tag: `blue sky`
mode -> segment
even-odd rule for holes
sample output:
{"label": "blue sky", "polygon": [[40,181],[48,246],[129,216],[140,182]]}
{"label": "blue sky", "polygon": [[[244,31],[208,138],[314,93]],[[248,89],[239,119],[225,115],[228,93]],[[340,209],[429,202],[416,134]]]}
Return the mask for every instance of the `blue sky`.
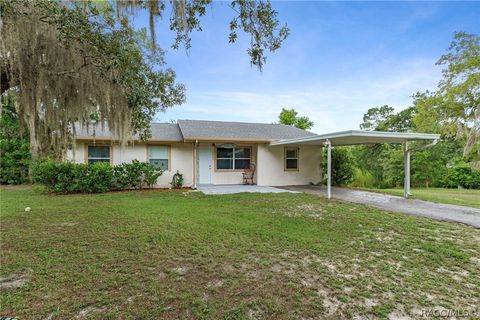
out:
{"label": "blue sky", "polygon": [[[189,51],[169,49],[174,37],[167,30],[165,22],[157,23],[157,38],[162,47],[167,50],[166,57],[167,64],[176,71],[178,80],[187,86],[187,103],[156,115],[156,120],[162,122],[180,119],[196,119],[259,122],[271,123],[276,121],[282,107],[294,108],[302,115],[306,115],[314,121],[315,125],[312,131],[320,133],[353,129],[357,129],[367,108],[389,104],[399,110],[409,106],[412,102],[411,95],[418,91],[433,90],[441,76],[441,68],[434,64],[448,47],[456,30],[480,34],[480,2],[290,2],[273,2],[273,6],[279,13],[279,18],[289,26],[291,33],[279,51],[269,55],[263,73],[250,66],[247,51],[249,38],[241,35],[237,44],[228,44],[228,23],[233,14],[227,2],[216,2],[212,4],[206,16],[201,19],[204,31],[192,34],[192,47]],[[147,25],[144,14],[134,19],[137,26]]]}

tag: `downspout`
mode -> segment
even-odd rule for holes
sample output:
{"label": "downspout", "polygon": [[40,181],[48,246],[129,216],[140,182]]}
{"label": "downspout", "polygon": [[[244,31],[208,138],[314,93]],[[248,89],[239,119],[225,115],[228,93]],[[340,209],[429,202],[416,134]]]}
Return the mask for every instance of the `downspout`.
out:
{"label": "downspout", "polygon": [[433,142],[424,146],[419,147],[415,148],[410,148],[410,151],[414,151],[423,150],[434,146],[438,143],[440,139],[434,139]]}
{"label": "downspout", "polygon": [[197,187],[197,153],[198,143],[198,139],[196,139],[194,143],[193,149],[194,153],[193,162],[193,188],[196,189]]}

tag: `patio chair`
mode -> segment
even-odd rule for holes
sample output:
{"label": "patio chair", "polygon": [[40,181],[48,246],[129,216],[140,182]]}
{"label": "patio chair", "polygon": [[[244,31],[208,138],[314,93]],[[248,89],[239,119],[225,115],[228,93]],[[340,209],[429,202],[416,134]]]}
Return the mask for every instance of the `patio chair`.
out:
{"label": "patio chair", "polygon": [[250,168],[246,169],[244,169],[243,176],[243,184],[246,185],[250,184],[252,185],[254,184],[253,177],[254,179],[255,169],[255,165],[256,164],[252,163],[250,164]]}

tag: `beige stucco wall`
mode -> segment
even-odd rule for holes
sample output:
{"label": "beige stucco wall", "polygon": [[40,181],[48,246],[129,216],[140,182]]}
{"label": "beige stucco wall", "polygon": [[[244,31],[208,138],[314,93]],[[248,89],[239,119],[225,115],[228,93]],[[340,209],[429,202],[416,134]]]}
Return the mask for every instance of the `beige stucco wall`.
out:
{"label": "beige stucco wall", "polygon": [[[183,174],[185,186],[193,186],[193,144],[189,143],[167,143],[158,143],[158,145],[166,145],[170,146],[170,166],[169,170],[164,172],[157,180],[157,187],[169,187],[174,174],[178,171]],[[143,162],[147,161],[147,145],[143,143],[136,144],[127,146],[122,149],[120,145],[111,145],[111,158],[112,164],[120,164],[126,162],[130,162],[135,159]],[[93,143],[83,142],[76,142],[75,157],[72,150],[67,153],[68,159],[78,163],[86,163],[86,145],[90,145]]]}
{"label": "beige stucco wall", "polygon": [[321,156],[320,147],[316,146],[299,146],[299,171],[285,171],[284,166],[284,146],[270,146],[263,144],[258,146],[257,157],[257,185],[277,186],[288,185],[305,185],[311,182],[316,183],[320,182],[321,170]]}
{"label": "beige stucco wall", "polygon": [[[259,185],[271,186],[294,185],[301,185],[320,182],[321,178],[321,155],[319,146],[300,146],[299,155],[299,171],[285,171],[284,166],[284,146],[269,146],[266,144],[247,144],[252,146],[254,163],[256,164],[255,182]],[[157,187],[169,187],[171,179],[177,170],[184,175],[184,186],[193,186],[193,143],[157,143],[160,145],[170,145],[170,170],[165,172],[158,180]],[[123,162],[130,162],[134,159],[141,161],[147,161],[147,144],[134,144],[123,149],[118,145],[112,145],[112,164],[119,164]],[[212,184],[242,184],[242,171],[219,171],[215,170],[215,152],[214,146],[210,143],[212,154]],[[86,160],[86,145],[92,143],[78,142],[77,141],[74,158],[72,150],[68,152],[67,156],[69,160],[73,160],[78,163],[84,163]]]}

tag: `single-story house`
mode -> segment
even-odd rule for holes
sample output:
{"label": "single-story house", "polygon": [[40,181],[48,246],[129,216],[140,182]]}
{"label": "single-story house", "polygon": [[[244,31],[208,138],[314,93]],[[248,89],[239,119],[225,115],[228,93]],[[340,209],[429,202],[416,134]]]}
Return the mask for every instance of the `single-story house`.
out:
{"label": "single-story house", "polygon": [[418,140],[431,140],[435,142],[440,138],[437,134],[368,131],[353,130],[320,135],[291,126],[275,124],[191,120],[180,120],[176,123],[151,123],[152,137],[145,142],[135,138],[126,146],[122,147],[119,141],[112,136],[108,129],[103,129],[99,126],[94,126],[89,129],[77,127],[74,147],[67,153],[67,159],[80,163],[90,163],[100,161],[106,161],[116,165],[136,159],[143,162],[148,162],[164,170],[163,174],[157,181],[157,187],[168,187],[174,175],[177,171],[184,175],[184,186],[239,184],[243,184],[243,172],[247,169],[254,167],[253,183],[263,186],[276,186],[316,184],[322,182],[322,147],[327,149],[326,177],[327,185],[327,197],[331,197],[331,148],[336,146],[383,143],[404,144],[405,165],[404,194],[407,198],[410,193],[410,151],[407,142]]}
{"label": "single-story house", "polygon": [[134,140],[127,146],[122,148],[118,140],[114,139],[108,130],[98,127],[78,128],[74,149],[67,154],[68,159],[80,163],[90,163],[98,161],[107,161],[113,164],[118,164],[136,159],[143,162],[149,162],[165,171],[158,181],[157,187],[169,187],[174,174],[178,171],[183,174],[185,186],[195,186],[201,184],[243,184],[243,170],[255,166],[253,182],[258,185],[272,186],[291,185],[302,185],[321,182],[321,159],[320,146],[310,145],[270,146],[271,142],[289,139],[317,136],[313,133],[287,125],[277,124],[184,120],[179,120],[178,123],[151,123],[152,137],[146,141]]}

